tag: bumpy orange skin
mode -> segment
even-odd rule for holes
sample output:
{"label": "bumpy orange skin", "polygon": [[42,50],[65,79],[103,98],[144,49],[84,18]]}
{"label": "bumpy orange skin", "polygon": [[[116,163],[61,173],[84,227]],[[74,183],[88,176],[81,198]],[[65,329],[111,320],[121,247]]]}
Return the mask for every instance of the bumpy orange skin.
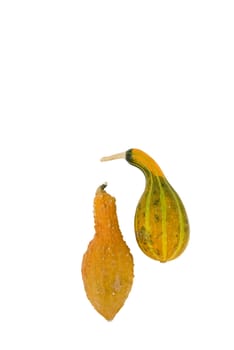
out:
{"label": "bumpy orange skin", "polygon": [[83,257],[82,266],[82,276],[85,290],[88,298],[97,311],[108,320],[112,320],[123,305],[132,287],[133,279],[133,258],[128,247],[123,239],[118,223],[116,208],[115,199],[104,190],[104,185],[97,190],[94,202],[95,236],[90,243],[87,250]]}

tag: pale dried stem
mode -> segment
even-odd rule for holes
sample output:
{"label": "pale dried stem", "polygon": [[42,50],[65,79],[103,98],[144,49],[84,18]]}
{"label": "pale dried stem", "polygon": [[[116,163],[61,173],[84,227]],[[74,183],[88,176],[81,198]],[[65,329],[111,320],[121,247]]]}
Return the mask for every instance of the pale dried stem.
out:
{"label": "pale dried stem", "polygon": [[123,159],[124,157],[124,160],[126,156],[126,152],[122,152],[122,153],[115,154],[110,156],[103,157],[99,160],[104,161],[106,161],[118,159]]}

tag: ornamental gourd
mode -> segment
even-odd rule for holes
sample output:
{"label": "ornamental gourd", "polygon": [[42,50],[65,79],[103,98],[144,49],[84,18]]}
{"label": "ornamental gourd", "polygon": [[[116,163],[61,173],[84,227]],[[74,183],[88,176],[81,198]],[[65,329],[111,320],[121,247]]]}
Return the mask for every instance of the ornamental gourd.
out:
{"label": "ornamental gourd", "polygon": [[169,183],[159,166],[148,154],[138,149],[129,149],[128,151],[103,158],[100,160],[105,161],[121,158],[125,158],[130,164],[138,168],[144,173],[146,181],[145,188],[136,209],[134,223],[136,239],[141,250],[149,257],[161,262],[165,262],[176,258],[183,253],[187,245],[189,238],[189,226],[188,219],[185,208],[178,194]]}
{"label": "ornamental gourd", "polygon": [[87,296],[91,303],[98,312],[108,320],[112,320],[123,305],[132,287],[133,281],[133,258],[127,245],[124,240],[119,227],[116,210],[115,198],[108,194],[105,190],[106,184],[104,184],[97,189],[94,201],[95,234],[93,239],[89,244],[86,252],[83,257],[82,264],[82,275],[84,286]]}

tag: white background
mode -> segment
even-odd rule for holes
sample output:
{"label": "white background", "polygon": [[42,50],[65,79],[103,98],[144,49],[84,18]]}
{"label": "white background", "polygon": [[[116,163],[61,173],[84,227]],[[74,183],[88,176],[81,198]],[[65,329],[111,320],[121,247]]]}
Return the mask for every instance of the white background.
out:
{"label": "white background", "polygon": [[[165,1],[68,1],[2,1],[0,5],[0,349],[70,349],[122,349],[139,347],[145,349],[233,349],[234,295],[233,271],[234,267],[234,173],[233,169],[234,63],[234,19],[233,1]],[[140,148],[152,156],[159,164],[170,182],[180,195],[187,209],[191,228],[191,237],[188,248],[180,258],[162,265],[144,256],[136,244],[133,227],[135,207],[144,188],[144,178],[141,172],[122,159],[102,164],[99,157],[123,151],[130,148]],[[104,181],[108,182],[107,191],[116,197],[120,228],[135,258],[135,276],[133,288],[126,303],[112,322],[108,322],[94,310],[85,295],[80,270],[82,256],[94,234],[93,221],[93,199],[97,187]]]}

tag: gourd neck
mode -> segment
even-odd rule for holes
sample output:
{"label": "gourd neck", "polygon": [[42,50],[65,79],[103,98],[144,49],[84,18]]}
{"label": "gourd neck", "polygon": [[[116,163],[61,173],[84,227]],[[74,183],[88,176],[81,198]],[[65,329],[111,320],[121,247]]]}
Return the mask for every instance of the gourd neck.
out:
{"label": "gourd neck", "polygon": [[147,180],[152,177],[149,175],[165,177],[161,169],[157,163],[148,155],[144,152],[138,149],[129,149],[125,154],[125,158],[129,163],[130,164],[142,170],[145,175]]}
{"label": "gourd neck", "polygon": [[119,231],[118,218],[117,218],[115,198],[113,197],[105,191],[106,184],[103,184],[97,189],[96,194],[94,201],[94,217],[96,232],[97,235],[105,235],[107,238],[119,236]]}

